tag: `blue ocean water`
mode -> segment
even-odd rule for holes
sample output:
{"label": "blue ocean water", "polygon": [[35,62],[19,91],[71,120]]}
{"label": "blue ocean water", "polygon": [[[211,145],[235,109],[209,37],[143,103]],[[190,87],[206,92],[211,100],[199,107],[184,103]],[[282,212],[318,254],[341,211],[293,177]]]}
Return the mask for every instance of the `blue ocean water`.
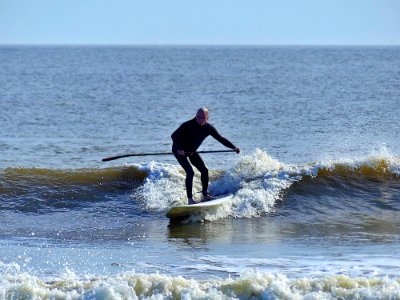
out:
{"label": "blue ocean water", "polygon": [[[309,299],[400,298],[400,178],[399,137],[400,47],[322,47],[112,46],[0,46],[0,53],[0,245],[0,298],[122,299],[141,298],[264,298]],[[172,205],[185,202],[184,173],[172,155],[135,157],[103,162],[101,158],[129,153],[168,152],[171,148],[170,134],[183,122],[193,117],[197,109],[204,106],[210,109],[210,123],[242,150],[241,154],[203,154],[211,173],[210,192],[215,194],[234,193],[234,199],[229,205],[179,223],[171,223],[164,214]],[[209,137],[199,150],[218,150],[224,147]],[[201,190],[200,178],[196,173],[195,190]]]}

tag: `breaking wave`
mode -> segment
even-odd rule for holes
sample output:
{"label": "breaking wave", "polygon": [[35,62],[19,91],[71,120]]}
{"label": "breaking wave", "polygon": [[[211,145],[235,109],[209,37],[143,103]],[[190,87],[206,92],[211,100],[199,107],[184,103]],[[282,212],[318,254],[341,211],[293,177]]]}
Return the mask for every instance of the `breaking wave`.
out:
{"label": "breaking wave", "polygon": [[[345,159],[338,161],[327,161],[298,165],[293,165],[282,163],[270,156],[264,151],[258,149],[251,153],[240,157],[226,170],[210,170],[210,192],[215,195],[234,194],[233,202],[213,212],[200,216],[200,220],[213,220],[230,217],[237,218],[245,218],[258,217],[278,210],[281,202],[289,204],[296,198],[306,198],[312,196],[309,201],[314,201],[313,206],[332,206],[340,204],[343,209],[358,202],[387,209],[400,210],[397,198],[400,194],[400,159],[389,155],[368,157],[361,159]],[[163,214],[173,205],[185,203],[184,171],[177,165],[151,162],[144,164],[137,164],[111,168],[96,169],[59,170],[27,168],[8,168],[1,170],[0,196],[1,204],[0,209],[16,209],[22,211],[43,211],[62,208],[66,209],[78,207],[83,204],[88,205],[98,199],[129,194],[133,201],[139,203],[142,210]],[[201,185],[199,174],[195,174],[194,191],[201,191]],[[324,199],[318,203],[318,199]]]}
{"label": "breaking wave", "polygon": [[45,280],[29,274],[20,272],[17,264],[4,265],[0,263],[1,277],[0,297],[7,299],[159,299],[398,299],[400,295],[400,282],[399,278],[377,277],[351,277],[344,275],[335,275],[322,277],[304,278],[289,278],[284,275],[265,272],[247,271],[234,278],[203,280],[198,280],[177,276],[172,276],[155,273],[151,274],[138,274],[134,272],[126,272],[116,275],[102,276],[86,275],[81,277],[68,270],[58,278],[50,278]]}

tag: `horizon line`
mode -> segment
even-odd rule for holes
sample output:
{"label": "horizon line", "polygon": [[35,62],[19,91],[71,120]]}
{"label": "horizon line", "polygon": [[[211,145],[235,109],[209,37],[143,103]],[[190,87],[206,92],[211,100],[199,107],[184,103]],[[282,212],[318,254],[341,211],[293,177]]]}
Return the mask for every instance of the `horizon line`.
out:
{"label": "horizon line", "polygon": [[68,46],[74,47],[78,46],[83,47],[87,46],[88,47],[104,46],[127,47],[291,47],[289,46],[298,47],[392,47],[390,46],[396,47],[400,46],[400,44],[341,44],[340,43],[324,44],[311,43],[307,44],[296,44],[292,43],[284,44],[264,44],[250,43],[246,44],[242,43],[223,44],[205,43],[204,44],[198,43],[134,43],[1,43],[0,41],[0,46],[41,46],[45,47]]}

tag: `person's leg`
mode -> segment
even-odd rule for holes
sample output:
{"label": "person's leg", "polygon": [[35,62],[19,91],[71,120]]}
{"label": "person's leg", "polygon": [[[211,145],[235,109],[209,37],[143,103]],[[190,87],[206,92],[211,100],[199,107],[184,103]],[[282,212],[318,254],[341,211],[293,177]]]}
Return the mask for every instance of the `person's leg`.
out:
{"label": "person's leg", "polygon": [[[186,172],[186,176],[185,183],[187,196],[188,200],[192,199],[193,202],[193,198],[192,191],[194,172],[193,169],[189,162],[187,158],[187,156],[183,156],[175,154],[174,155],[179,163],[185,171]],[[193,203],[188,203],[191,204]]]}
{"label": "person's leg", "polygon": [[207,196],[208,194],[209,174],[208,168],[206,166],[204,162],[198,153],[191,154],[193,155],[188,156],[190,160],[191,163],[200,171],[201,175],[202,188],[202,192],[203,196]]}

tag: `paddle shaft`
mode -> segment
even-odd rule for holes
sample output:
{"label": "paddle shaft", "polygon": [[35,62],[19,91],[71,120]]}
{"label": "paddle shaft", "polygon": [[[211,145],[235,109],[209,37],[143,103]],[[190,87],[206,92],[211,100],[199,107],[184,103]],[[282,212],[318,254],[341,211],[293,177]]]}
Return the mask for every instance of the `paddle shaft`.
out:
{"label": "paddle shaft", "polygon": [[[113,160],[127,157],[140,156],[146,156],[165,155],[170,155],[174,153],[172,152],[159,152],[155,153],[143,153],[127,154],[118,156],[110,157],[102,159],[103,162],[109,161]],[[185,153],[191,155],[189,154],[198,153],[200,154],[205,153],[214,153],[231,152],[235,152],[235,150],[214,150],[212,151],[203,151],[191,152],[187,152]]]}

